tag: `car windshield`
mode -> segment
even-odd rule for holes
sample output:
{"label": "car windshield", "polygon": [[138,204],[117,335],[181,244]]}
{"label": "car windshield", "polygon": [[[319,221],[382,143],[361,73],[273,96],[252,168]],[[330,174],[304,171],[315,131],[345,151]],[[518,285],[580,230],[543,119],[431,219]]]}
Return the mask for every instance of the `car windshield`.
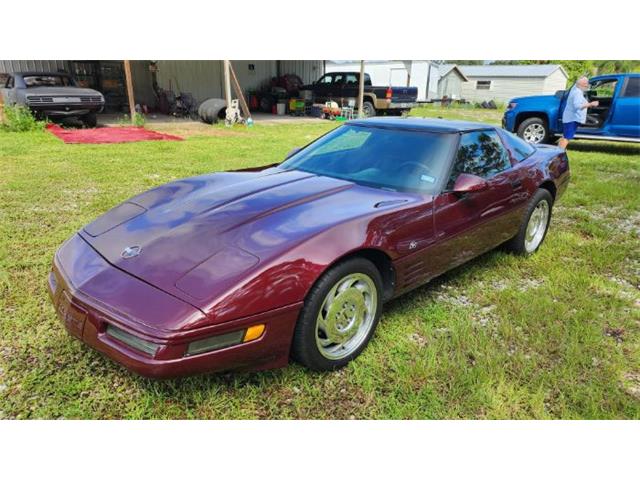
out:
{"label": "car windshield", "polygon": [[457,135],[351,125],[345,125],[329,133],[283,162],[279,168],[295,169],[311,173],[338,178],[365,185],[393,190],[436,193],[448,171],[449,160],[457,141]]}
{"label": "car windshield", "polygon": [[50,86],[73,86],[73,82],[71,78],[67,76],[63,75],[50,75],[47,74],[43,75],[31,75],[22,77],[27,88],[35,87]]}

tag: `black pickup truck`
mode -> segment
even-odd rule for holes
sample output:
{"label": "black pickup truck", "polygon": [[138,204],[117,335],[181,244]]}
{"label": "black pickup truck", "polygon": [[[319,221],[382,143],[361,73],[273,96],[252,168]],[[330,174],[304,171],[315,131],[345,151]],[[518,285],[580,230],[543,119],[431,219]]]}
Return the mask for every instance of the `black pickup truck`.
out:
{"label": "black pickup truck", "polygon": [[[399,115],[409,110],[416,105],[417,95],[417,87],[381,86],[373,86],[369,74],[364,73],[364,96],[363,111],[366,117],[371,117],[383,112],[393,115]],[[302,86],[301,90],[309,90],[313,92],[313,98],[315,102],[322,103],[329,101],[335,101],[341,106],[348,106],[350,102],[356,108],[359,91],[359,72],[332,72],[324,75],[311,85]]]}

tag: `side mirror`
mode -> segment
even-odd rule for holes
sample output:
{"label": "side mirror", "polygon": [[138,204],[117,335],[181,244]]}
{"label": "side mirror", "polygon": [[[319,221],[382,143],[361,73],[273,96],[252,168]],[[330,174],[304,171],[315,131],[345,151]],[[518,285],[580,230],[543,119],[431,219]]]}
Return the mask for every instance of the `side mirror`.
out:
{"label": "side mirror", "polygon": [[565,91],[566,90],[559,90],[555,92],[555,97],[560,100],[564,97]]}
{"label": "side mirror", "polygon": [[489,187],[487,183],[483,178],[472,174],[462,173],[457,178],[454,184],[453,192],[459,194],[464,194],[472,192],[477,192],[485,190]]}
{"label": "side mirror", "polygon": [[287,160],[299,151],[301,150],[301,147],[296,147],[292,149],[286,154],[286,155],[284,160]]}

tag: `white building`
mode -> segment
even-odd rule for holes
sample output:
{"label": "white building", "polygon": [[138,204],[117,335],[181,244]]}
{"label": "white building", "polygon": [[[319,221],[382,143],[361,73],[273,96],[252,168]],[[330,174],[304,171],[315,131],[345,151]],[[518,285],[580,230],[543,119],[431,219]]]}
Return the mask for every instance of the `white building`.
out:
{"label": "white building", "polygon": [[[365,61],[365,72],[370,75],[373,85],[386,86],[413,86],[418,88],[418,101],[424,101],[437,97],[437,92],[439,75],[437,65],[427,60],[391,60],[389,61]],[[360,60],[351,61],[325,61],[326,73],[343,71],[354,72],[360,72]],[[429,86],[427,96],[427,82]]]}
{"label": "white building", "polygon": [[459,98],[474,102],[480,102],[492,100],[506,102],[512,98],[521,96],[553,94],[557,91],[565,89],[568,78],[567,72],[559,65],[553,64],[540,65],[477,65],[470,66],[456,65],[467,81],[459,81],[459,74],[455,68],[447,69],[440,68],[447,71],[440,78],[441,85],[451,76],[456,76],[456,84],[459,89]]}

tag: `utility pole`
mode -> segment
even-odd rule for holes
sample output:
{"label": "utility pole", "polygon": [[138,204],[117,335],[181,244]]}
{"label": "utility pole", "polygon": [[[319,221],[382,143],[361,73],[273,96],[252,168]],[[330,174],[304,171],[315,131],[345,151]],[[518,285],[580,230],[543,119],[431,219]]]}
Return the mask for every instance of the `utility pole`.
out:
{"label": "utility pole", "polygon": [[129,60],[124,60],[125,81],[126,83],[127,92],[131,122],[133,125],[135,117],[135,104],[132,79],[131,69]]}
{"label": "utility pole", "polygon": [[359,91],[358,102],[358,117],[363,119],[364,115],[363,111],[364,95],[364,60],[361,60],[360,71]]}

